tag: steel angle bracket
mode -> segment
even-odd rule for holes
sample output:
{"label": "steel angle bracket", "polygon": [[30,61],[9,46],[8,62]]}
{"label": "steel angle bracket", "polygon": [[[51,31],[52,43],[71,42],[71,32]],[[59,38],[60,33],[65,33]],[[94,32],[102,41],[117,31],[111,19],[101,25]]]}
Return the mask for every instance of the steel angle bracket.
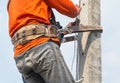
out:
{"label": "steel angle bracket", "polygon": [[[98,32],[102,33],[103,31],[102,27],[98,25],[90,26],[92,25],[84,25],[80,24],[79,26],[71,26],[67,27],[64,29],[62,30],[66,32],[65,33],[64,35],[70,34],[73,33],[86,32],[90,31],[94,32],[92,31],[97,32]],[[76,34],[75,36],[71,36],[65,37],[63,38],[62,43],[64,43],[77,40],[77,36],[78,37]]]}

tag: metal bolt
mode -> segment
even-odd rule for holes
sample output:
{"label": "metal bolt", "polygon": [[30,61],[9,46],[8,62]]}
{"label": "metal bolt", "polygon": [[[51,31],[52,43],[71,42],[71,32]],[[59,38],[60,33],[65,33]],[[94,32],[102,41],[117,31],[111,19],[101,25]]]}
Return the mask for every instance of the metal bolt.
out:
{"label": "metal bolt", "polygon": [[82,55],[84,55],[84,52],[82,52]]}
{"label": "metal bolt", "polygon": [[83,6],[85,6],[85,3],[83,3]]}

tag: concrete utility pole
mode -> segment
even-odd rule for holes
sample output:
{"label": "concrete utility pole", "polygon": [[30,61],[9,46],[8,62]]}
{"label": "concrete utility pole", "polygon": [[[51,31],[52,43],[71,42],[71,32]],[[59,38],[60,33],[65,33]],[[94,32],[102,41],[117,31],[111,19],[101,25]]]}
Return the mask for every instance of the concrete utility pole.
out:
{"label": "concrete utility pole", "polygon": [[[77,68],[76,73],[77,73],[76,77],[77,83],[101,83],[101,78],[102,80],[101,73],[101,33],[99,31],[93,32],[95,31],[89,31],[85,32],[80,32],[78,35],[78,49],[77,64]],[[85,25],[90,26],[88,25],[93,26],[100,26],[100,20],[101,22],[100,15],[100,0],[81,0],[81,1],[80,5],[81,3],[82,10],[80,14],[80,20],[81,22],[79,23]]]}
{"label": "concrete utility pole", "polygon": [[71,26],[67,27],[63,30],[60,31],[64,33],[65,30],[65,34],[67,31],[67,34],[74,33],[78,33],[77,38],[76,36],[64,37],[62,43],[73,41],[77,39],[78,44],[77,57],[76,64],[77,62],[76,69],[76,83],[101,83],[102,78],[101,75],[101,34],[102,30],[100,22],[101,21],[100,12],[100,0],[80,0],[80,4],[82,8],[82,10],[80,14],[80,23],[79,25]]}

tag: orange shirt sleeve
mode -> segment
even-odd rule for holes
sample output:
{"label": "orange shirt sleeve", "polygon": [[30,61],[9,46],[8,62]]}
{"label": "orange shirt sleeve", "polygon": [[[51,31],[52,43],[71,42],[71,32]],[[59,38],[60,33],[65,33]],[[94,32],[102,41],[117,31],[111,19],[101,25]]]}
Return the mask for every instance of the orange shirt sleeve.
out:
{"label": "orange shirt sleeve", "polygon": [[52,8],[56,9],[57,11],[64,15],[68,16],[72,18],[76,17],[79,13],[79,11],[76,7],[72,2],[71,0],[44,0],[45,2],[46,3]]}

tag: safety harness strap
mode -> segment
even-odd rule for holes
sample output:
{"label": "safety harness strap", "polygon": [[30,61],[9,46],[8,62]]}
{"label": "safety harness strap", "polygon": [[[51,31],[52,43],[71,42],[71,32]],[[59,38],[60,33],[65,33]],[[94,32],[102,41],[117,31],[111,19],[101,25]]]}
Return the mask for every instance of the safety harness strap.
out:
{"label": "safety harness strap", "polygon": [[32,25],[34,24],[30,25],[24,26],[17,31],[13,36],[12,39],[12,44],[15,46],[19,45],[17,44],[23,45],[34,39],[45,36],[50,37],[57,37],[58,33],[57,27],[53,25],[48,25],[40,24],[34,25],[36,24]]}

